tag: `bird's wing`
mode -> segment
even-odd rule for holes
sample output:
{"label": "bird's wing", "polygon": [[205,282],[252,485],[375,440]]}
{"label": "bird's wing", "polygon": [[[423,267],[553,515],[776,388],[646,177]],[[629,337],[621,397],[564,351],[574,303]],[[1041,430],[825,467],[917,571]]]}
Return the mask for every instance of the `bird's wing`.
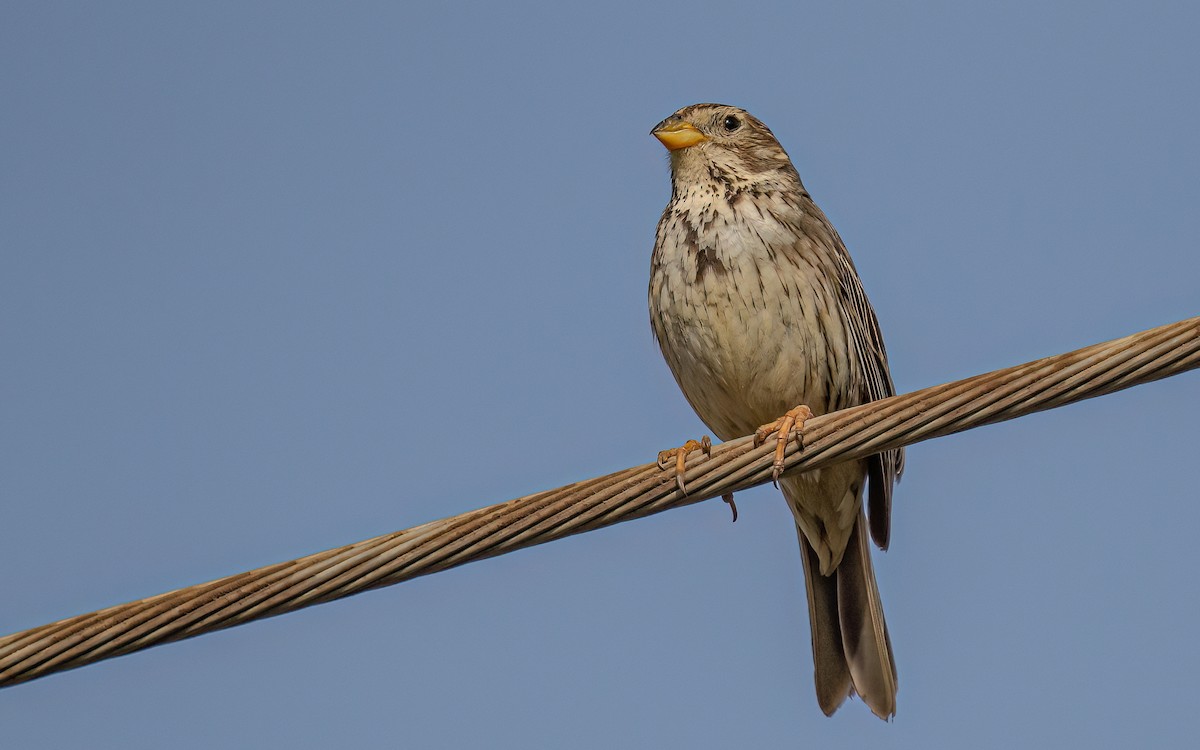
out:
{"label": "bird's wing", "polygon": [[[878,321],[847,250],[835,230],[831,227],[837,248],[838,284],[840,303],[848,324],[862,376],[860,396],[865,403],[895,395],[895,389],[890,374],[886,350]],[[869,478],[868,507],[871,536],[880,548],[887,549],[890,535],[891,494],[894,483],[899,479],[904,467],[904,449],[896,449],[869,457]]]}

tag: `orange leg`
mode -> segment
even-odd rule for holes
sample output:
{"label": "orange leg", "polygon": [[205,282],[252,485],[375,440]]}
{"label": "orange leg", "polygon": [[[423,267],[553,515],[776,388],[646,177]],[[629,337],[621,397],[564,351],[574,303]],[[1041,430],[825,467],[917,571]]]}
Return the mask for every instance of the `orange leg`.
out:
{"label": "orange leg", "polygon": [[756,447],[763,444],[772,433],[778,433],[772,477],[776,483],[783,470],[786,446],[789,439],[794,435],[798,445],[802,445],[802,432],[805,421],[815,415],[807,405],[799,405],[772,422],[759,427],[754,434],[754,443]]}
{"label": "orange leg", "polygon": [[[703,436],[700,441],[689,440],[681,447],[662,451],[658,454],[657,463],[661,470],[667,470],[670,466],[670,460],[674,459],[675,476],[677,485],[682,494],[687,495],[684,479],[686,457],[693,451],[700,450],[707,456],[711,456],[712,443],[708,436]],[[728,493],[722,496],[722,500],[731,506],[734,523],[739,515],[734,500],[733,493]]]}
{"label": "orange leg", "polygon": [[682,494],[687,495],[684,481],[685,465],[687,455],[696,450],[702,450],[706,456],[711,456],[711,440],[706,434],[700,441],[689,440],[681,447],[662,451],[658,454],[657,463],[661,470],[666,470],[669,466],[668,462],[673,456],[675,460],[675,475],[677,486]]}

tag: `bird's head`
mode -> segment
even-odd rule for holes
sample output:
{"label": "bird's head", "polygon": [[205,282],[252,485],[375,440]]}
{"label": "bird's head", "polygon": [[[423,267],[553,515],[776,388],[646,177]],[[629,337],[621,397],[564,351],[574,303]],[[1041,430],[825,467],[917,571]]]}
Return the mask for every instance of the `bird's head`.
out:
{"label": "bird's head", "polygon": [[710,183],[722,183],[727,192],[737,193],[747,190],[766,192],[779,189],[801,189],[799,178],[788,156],[768,127],[743,109],[727,105],[704,103],[682,108],[655,126],[651,133],[669,150],[673,182],[677,191],[680,187]]}

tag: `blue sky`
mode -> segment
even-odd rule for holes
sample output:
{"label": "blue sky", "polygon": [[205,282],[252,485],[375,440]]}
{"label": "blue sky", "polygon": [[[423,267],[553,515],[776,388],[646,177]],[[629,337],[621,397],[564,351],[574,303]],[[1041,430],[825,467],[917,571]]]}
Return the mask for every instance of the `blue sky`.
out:
{"label": "blue sky", "polygon": [[[1187,4],[695,3],[498,4],[416,9],[401,4],[203,3],[7,3],[0,18],[0,568],[0,634],[302,555],[643,462],[704,430],[677,390],[649,333],[645,295],[654,225],[670,193],[665,154],[648,129],[678,107],[701,100],[741,104],[770,124],[849,247],[882,322],[899,391],[910,391],[1197,315],[1200,11]],[[885,725],[855,702],[827,720],[815,705],[799,554],[786,505],[770,487],[740,494],[737,525],[719,500],[539,547],[310,610],[91,666],[0,692],[6,747],[688,747],[1189,746],[1194,739],[1197,593],[1195,418],[1200,378],[1193,373],[1128,392],[913,447],[895,502],[892,549],[875,560],[901,676],[897,719]]]}

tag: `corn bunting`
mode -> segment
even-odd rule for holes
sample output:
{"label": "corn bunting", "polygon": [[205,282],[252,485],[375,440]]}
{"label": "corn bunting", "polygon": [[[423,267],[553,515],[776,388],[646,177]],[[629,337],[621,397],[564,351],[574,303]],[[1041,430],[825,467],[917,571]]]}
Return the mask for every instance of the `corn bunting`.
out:
{"label": "corn bunting", "polygon": [[[760,440],[777,431],[777,456],[806,418],[894,395],[879,324],[841,238],[807,192],[785,151],[764,123],[737,107],[700,103],[681,109],[657,125],[651,133],[669,149],[672,195],[658,225],[651,266],[649,303],[652,325],[663,355],[689,404],[716,435],[724,441],[754,432]],[[894,716],[897,682],[893,656],[867,542],[868,533],[883,550],[888,545],[892,486],[903,469],[903,451],[889,452],[777,480],[794,516],[801,549],[809,607],[817,698],[823,712],[831,715],[848,696],[857,693],[877,716]]]}

